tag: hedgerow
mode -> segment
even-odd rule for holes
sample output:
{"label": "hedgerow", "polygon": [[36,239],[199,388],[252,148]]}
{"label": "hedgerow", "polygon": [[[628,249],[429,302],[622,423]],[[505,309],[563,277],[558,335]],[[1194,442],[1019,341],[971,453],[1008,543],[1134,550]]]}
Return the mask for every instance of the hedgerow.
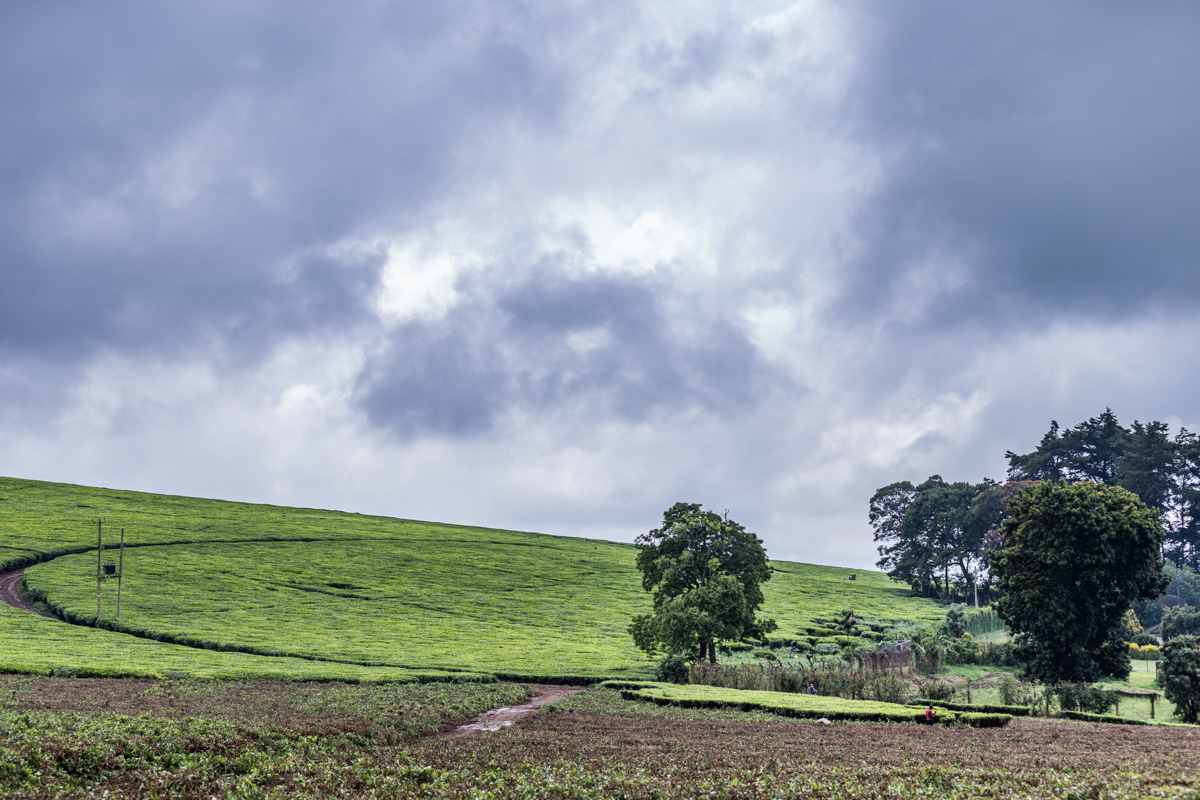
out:
{"label": "hedgerow", "polygon": [[[788,717],[868,722],[925,723],[925,712],[904,705],[853,700],[815,695],[725,689],[707,686],[683,686],[655,683],[622,690],[622,697],[652,702],[661,705],[676,705],[686,708],[735,708],[766,711]],[[937,724],[958,724],[974,727],[1000,727],[1013,718],[1007,714],[944,711],[935,716]],[[611,684],[601,684],[608,688],[617,688]]]}

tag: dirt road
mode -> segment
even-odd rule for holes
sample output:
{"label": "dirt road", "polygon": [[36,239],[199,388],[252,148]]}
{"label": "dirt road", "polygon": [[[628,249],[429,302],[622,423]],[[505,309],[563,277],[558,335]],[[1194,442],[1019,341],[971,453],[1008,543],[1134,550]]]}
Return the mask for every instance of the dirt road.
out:
{"label": "dirt road", "polygon": [[562,699],[583,690],[579,687],[552,685],[535,685],[531,687],[535,694],[533,698],[521,705],[501,707],[481,714],[470,722],[460,726],[449,732],[450,737],[482,732],[493,732],[512,725],[524,715],[537,709],[544,704]]}
{"label": "dirt road", "polygon": [[45,616],[42,612],[26,601],[20,596],[19,585],[24,571],[22,569],[0,574],[0,598],[5,603],[13,607],[26,611]]}

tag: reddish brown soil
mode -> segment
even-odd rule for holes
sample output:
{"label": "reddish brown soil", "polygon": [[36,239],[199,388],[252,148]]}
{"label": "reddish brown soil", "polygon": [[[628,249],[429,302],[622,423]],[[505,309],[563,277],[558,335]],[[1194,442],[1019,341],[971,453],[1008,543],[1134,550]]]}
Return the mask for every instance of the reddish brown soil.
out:
{"label": "reddish brown soil", "polygon": [[19,589],[20,582],[23,574],[23,569],[0,574],[0,597],[6,604],[19,609],[45,616],[41,612],[21,596]]}
{"label": "reddish brown soil", "polygon": [[518,705],[501,707],[484,713],[464,724],[460,725],[449,732],[450,736],[458,737],[474,733],[486,732],[490,733],[512,725],[525,715],[536,710],[544,704],[563,699],[583,690],[579,687],[552,685],[532,685],[534,697],[525,703]]}

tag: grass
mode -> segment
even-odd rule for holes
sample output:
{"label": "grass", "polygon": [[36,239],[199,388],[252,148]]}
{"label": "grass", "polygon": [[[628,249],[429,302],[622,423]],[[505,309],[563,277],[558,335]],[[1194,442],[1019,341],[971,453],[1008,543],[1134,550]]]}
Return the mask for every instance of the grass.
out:
{"label": "grass", "polygon": [[[0,608],[0,642],[26,642],[25,647],[0,650],[0,671],[127,668],[132,674],[249,675],[401,680],[457,672],[532,677],[648,677],[654,665],[635,649],[626,630],[631,617],[650,608],[634,564],[635,548],[628,544],[342,513],[158,495],[0,478],[0,567],[30,564],[25,573],[30,590],[66,618],[89,624],[95,616],[95,518],[106,518],[106,555],[123,527],[127,528],[121,620],[114,620],[115,585],[105,584],[103,620],[140,638],[40,621]],[[878,573],[775,561],[776,575],[767,585],[763,615],[777,619],[783,632],[796,632],[851,606],[862,616],[902,623],[940,620],[945,610]]]}

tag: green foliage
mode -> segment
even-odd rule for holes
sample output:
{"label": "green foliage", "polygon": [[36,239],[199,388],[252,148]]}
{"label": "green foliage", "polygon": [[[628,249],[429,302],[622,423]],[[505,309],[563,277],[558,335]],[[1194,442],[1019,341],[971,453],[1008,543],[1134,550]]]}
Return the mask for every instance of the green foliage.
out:
{"label": "green foliage", "polygon": [[1166,643],[1162,650],[1158,674],[1158,682],[1163,688],[1165,697],[1176,705],[1176,714],[1185,722],[1192,723],[1200,722],[1200,637],[1189,635],[1182,635]]}
{"label": "green foliage", "polygon": [[1055,687],[1054,692],[1063,710],[1079,711],[1094,714],[1106,714],[1112,709],[1116,702],[1116,697],[1112,692],[1091,686],[1085,683],[1064,683]]}
{"label": "green foliage", "polygon": [[[623,690],[623,697],[639,699],[662,705],[676,705],[686,708],[740,708],[744,710],[760,710],[796,718],[882,722],[923,723],[925,713],[900,704],[850,700],[826,696],[729,689],[707,686],[678,686],[667,684],[645,684],[640,688]],[[938,724],[959,724],[974,727],[996,727],[1005,725],[1012,718],[1005,714],[980,714],[947,712],[937,717]]]}
{"label": "green foliage", "polygon": [[664,513],[662,526],[638,537],[637,568],[642,572],[642,588],[653,596],[654,611],[634,617],[629,629],[636,645],[652,657],[660,648],[669,652],[689,652],[694,659],[706,656],[715,664],[717,647],[723,643],[749,637],[759,639],[777,627],[774,620],[757,620],[755,613],[765,600],[761,586],[772,577],[762,541],[737,523],[712,512],[703,511],[698,504],[677,503]]}
{"label": "green foliage", "polygon": [[[1134,493],[1149,507],[1162,512],[1165,529],[1164,553],[1178,562],[1200,568],[1200,437],[1181,428],[1173,439],[1169,435],[1169,427],[1163,422],[1134,423],[1130,429],[1120,425],[1110,408],[1103,413],[1061,433],[1057,422],[1052,422],[1050,429],[1034,452],[1024,455],[1008,452],[1010,478],[1017,480],[1090,481],[1123,487]],[[1147,609],[1139,608],[1138,615],[1144,625],[1155,625],[1157,621],[1142,614]]]}
{"label": "green foliage", "polygon": [[[1162,597],[1174,601],[1178,605],[1188,605],[1200,608],[1200,574],[1190,567],[1166,560],[1163,567],[1171,579],[1170,584],[1163,590]],[[1132,608],[1143,627],[1151,627],[1161,622],[1164,610],[1155,599],[1133,600]]]}
{"label": "green foliage", "polygon": [[1143,628],[1132,608],[1126,611],[1122,618],[1120,625],[1120,630],[1122,637],[1126,642],[1130,642],[1135,641],[1136,637],[1143,634]]}
{"label": "green foliage", "polygon": [[1030,716],[1030,708],[1026,705],[998,705],[957,703],[931,698],[919,698],[910,701],[906,704],[915,706],[924,707],[931,705],[935,707],[955,711],[1007,714],[1011,716]]}
{"label": "green foliage", "polygon": [[1017,654],[1030,677],[1045,683],[1094,680],[1104,674],[1124,678],[1129,672],[1129,653],[1117,630],[1126,609],[1135,597],[1155,597],[1168,582],[1159,554],[1162,532],[1156,515],[1128,490],[1091,483],[1069,484],[1046,482],[1031,486],[1016,496],[1010,505],[1012,516],[1001,526],[1006,548],[991,553],[992,567],[1000,588],[1009,594],[996,603],[997,612],[1019,639]]}
{"label": "green foliage", "polygon": [[[95,517],[106,518],[106,552],[122,524],[128,529],[121,620],[114,619],[115,586],[105,584],[103,624],[116,630],[69,625],[0,605],[0,671],[46,675],[56,668],[87,674],[367,681],[492,680],[491,675],[571,684],[624,675],[650,678],[654,668],[631,643],[625,630],[629,617],[649,609],[634,563],[635,547],[618,543],[410,521],[337,512],[213,501],[0,478],[0,567],[10,568],[61,556],[25,569],[30,590],[67,617],[91,625],[95,612]],[[849,603],[878,620],[936,622],[943,612],[931,601],[913,597],[881,573],[776,561],[772,582],[764,585],[764,614],[784,620],[791,631],[833,616]]]}
{"label": "green foliage", "polygon": [[947,682],[936,680],[923,683],[920,687],[920,692],[922,696],[928,699],[940,702],[945,702],[952,701],[957,693],[955,687],[951,684]]}
{"label": "green foliage", "polygon": [[975,498],[993,484],[987,481],[978,485],[960,482],[948,484],[937,474],[918,486],[904,480],[879,489],[870,500],[869,517],[876,541],[881,542],[879,566],[895,578],[909,583],[915,591],[930,595],[951,596],[951,573],[965,587],[975,587],[980,577],[986,521],[973,512]]}
{"label": "green foliage", "polygon": [[689,675],[689,665],[687,659],[677,654],[669,654],[659,661],[655,671],[655,679],[660,682],[678,684],[687,684]]}
{"label": "green foliage", "polygon": [[966,621],[966,606],[963,604],[953,604],[948,608],[946,619],[943,626],[946,634],[953,638],[961,637],[967,632]]}
{"label": "green foliage", "polygon": [[1162,619],[1162,635],[1165,642],[1182,635],[1200,635],[1200,608],[1185,605],[1169,608],[1164,611]]}
{"label": "green foliage", "polygon": [[1003,630],[1005,625],[993,608],[989,607],[970,609],[966,611],[964,624],[968,632],[977,637],[999,630]]}

